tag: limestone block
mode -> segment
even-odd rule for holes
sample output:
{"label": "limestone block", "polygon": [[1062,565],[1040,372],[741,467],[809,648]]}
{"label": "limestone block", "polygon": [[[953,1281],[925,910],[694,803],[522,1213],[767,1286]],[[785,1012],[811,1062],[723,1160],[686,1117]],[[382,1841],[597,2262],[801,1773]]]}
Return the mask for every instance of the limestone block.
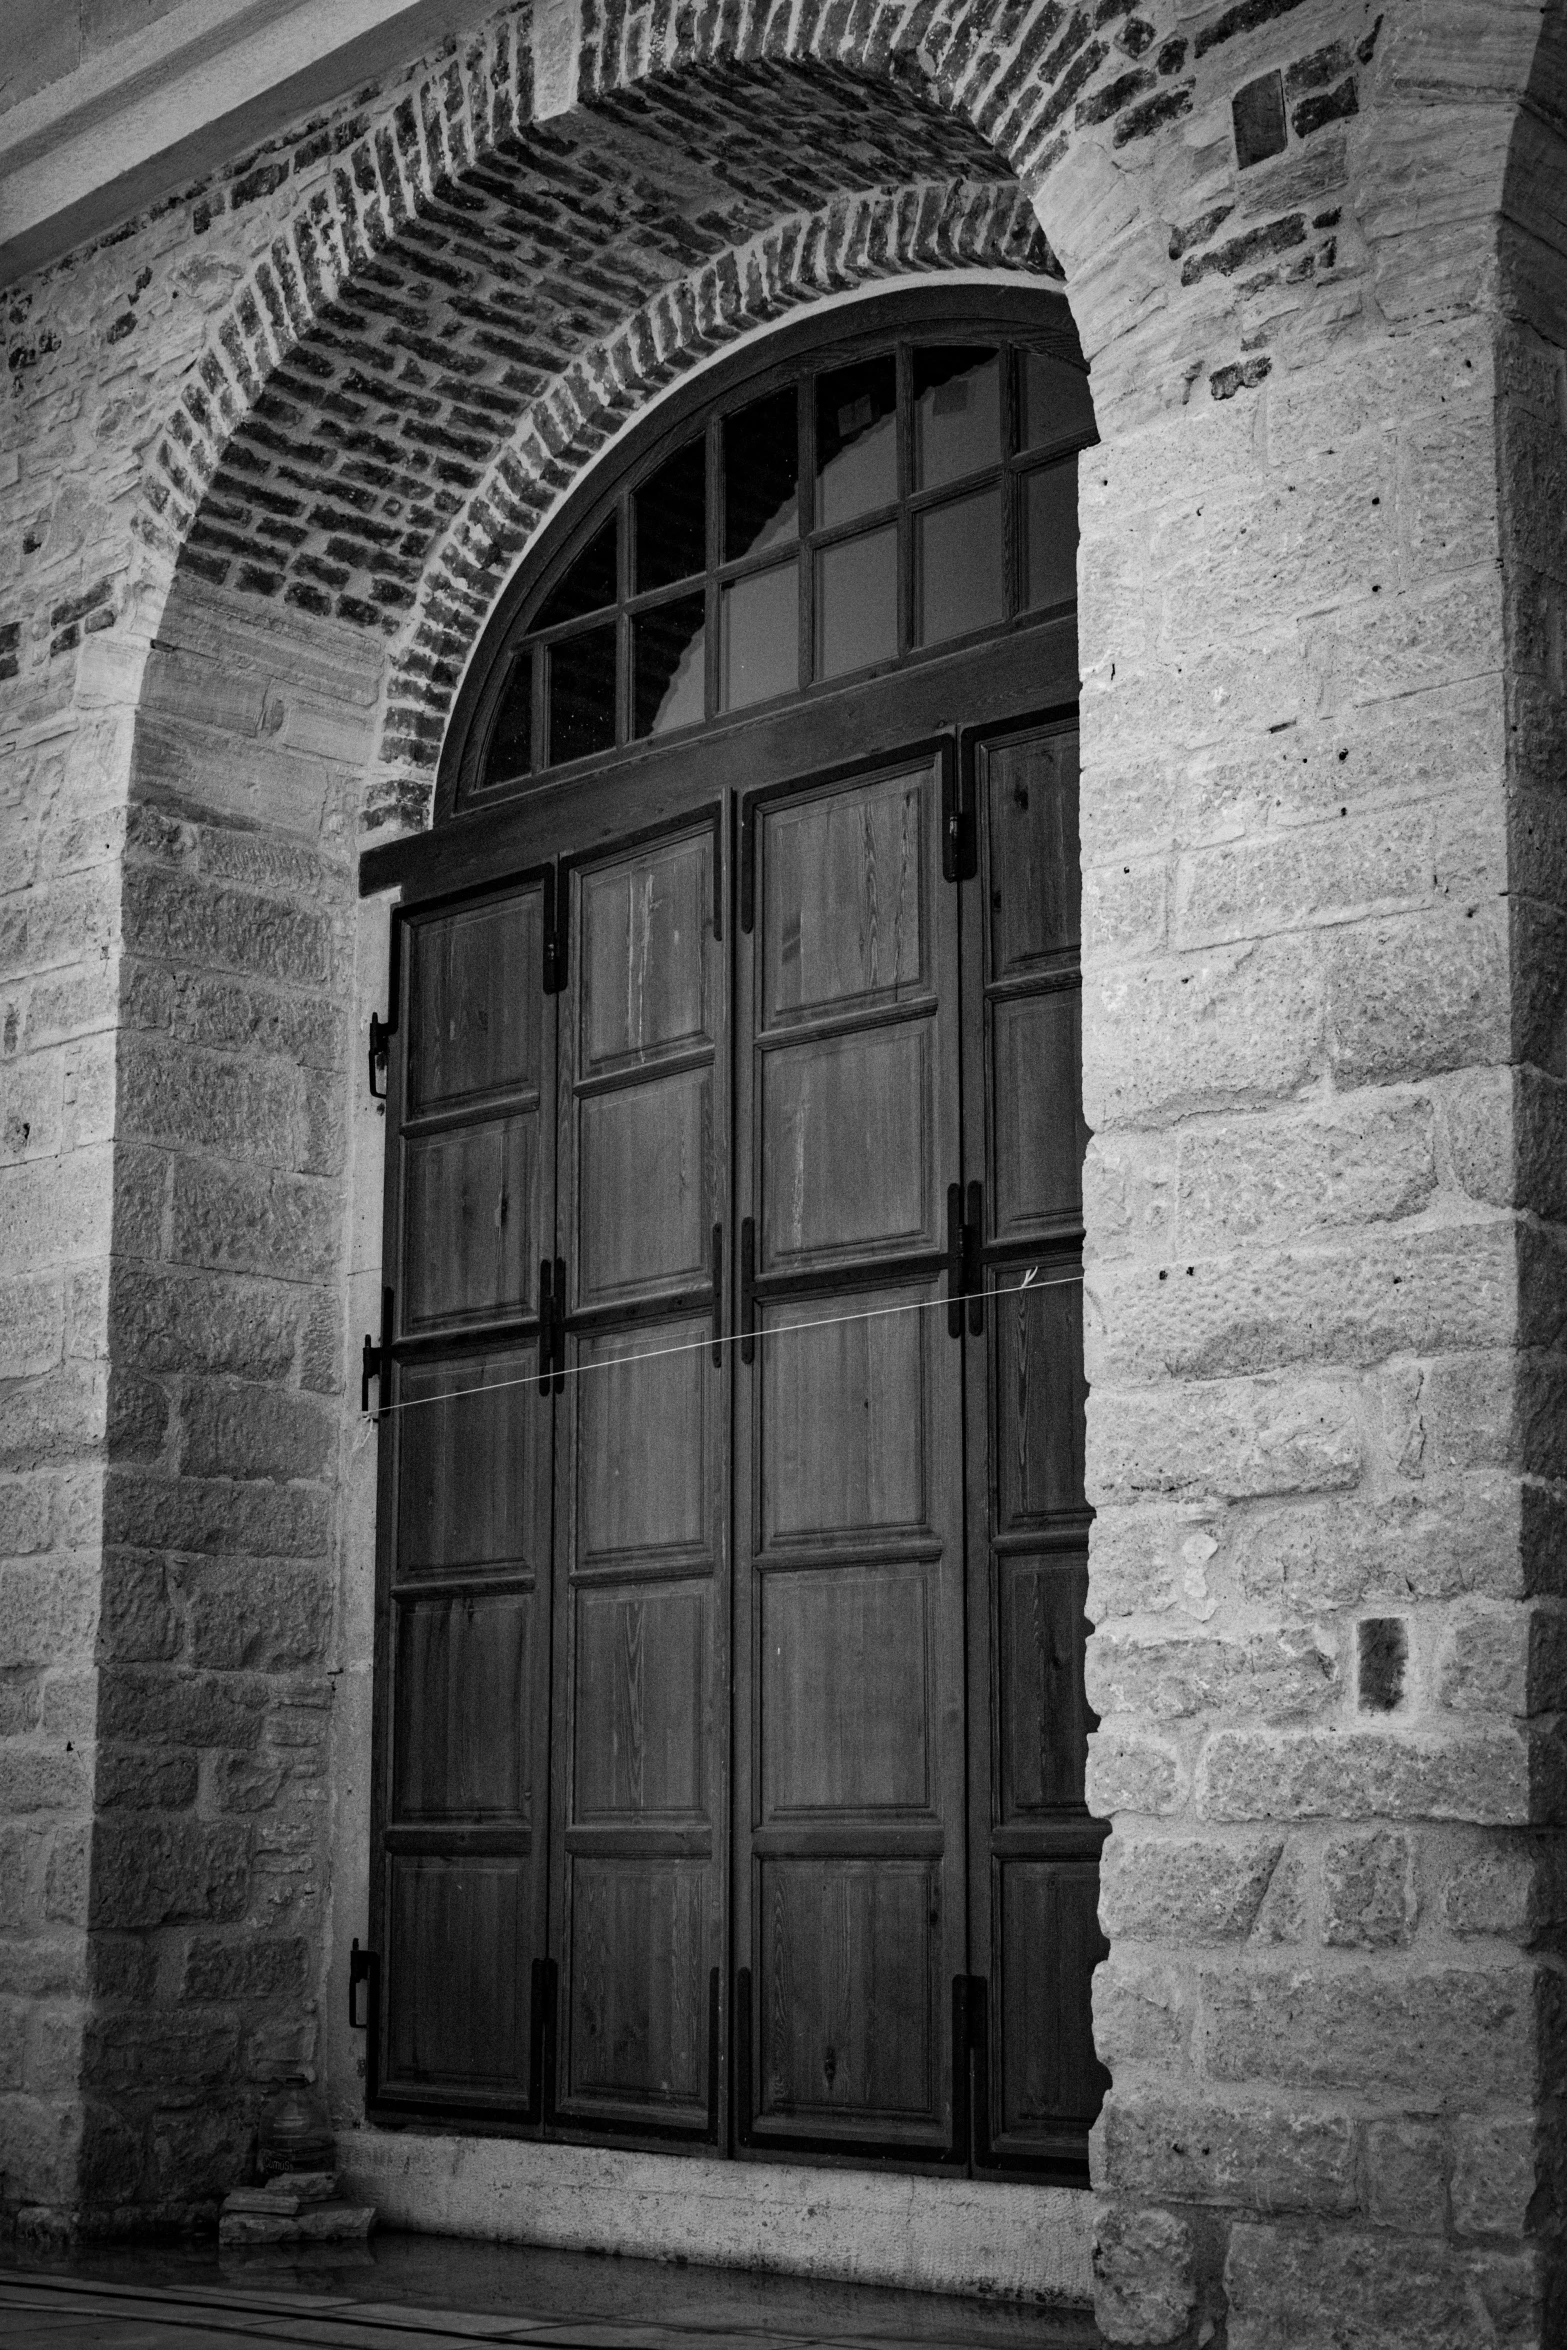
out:
{"label": "limestone block", "polygon": [[1511,1053],[1511,993],[1506,915],[1498,903],[1475,900],[1448,910],[1349,924],[1334,931],[1325,945],[1329,1035],[1335,1082],[1342,1086],[1416,1080],[1464,1066],[1505,1064]]}
{"label": "limestone block", "polygon": [[255,1155],[258,1142],[268,1157],[281,1153],[284,1165],[296,1164],[302,1137],[302,1091],[296,1074],[284,1064],[201,1054],[136,1035],[121,1040],[120,1129],[127,1140],[141,1140],[175,1148],[211,1150],[244,1160]]}
{"label": "limestone block", "polygon": [[1161,1943],[1220,1942],[1244,1939],[1250,1930],[1283,1850],[1282,1838],[1251,1838],[1235,1843],[1133,1839],[1119,1831],[1111,1836],[1101,1855],[1100,1924],[1113,1946],[1125,1938]]}
{"label": "limestone block", "polygon": [[8,1259],[35,1272],[49,1265],[108,1251],[112,1174],[110,1146],[99,1145],[74,1151],[58,1159],[29,1162],[0,1169],[0,1228],[6,1232]]}
{"label": "limestone block", "polygon": [[1090,1383],[1129,1385],[1159,1376],[1205,1379],[1272,1371],[1296,1362],[1372,1365],[1396,1354],[1437,1354],[1504,1342],[1516,1326],[1518,1277],[1516,1236],[1509,1221],[1497,1220],[1410,1233],[1372,1232],[1350,1246],[1269,1251],[1249,1249],[1215,1261],[1106,1265],[1095,1278],[1106,1327],[1087,1352]]}
{"label": "limestone block", "polygon": [[1319,1063],[1322,1047],[1322,982],[1312,942],[1294,938],[1265,940],[1120,968],[1095,968],[1096,940],[1085,930],[1084,1043],[1085,1116],[1096,1133],[1194,1112],[1280,1100],[1300,1092]]}
{"label": "limestone block", "polygon": [[1190,2040],[1193,2009],[1191,1988],[1180,1966],[1138,1962],[1121,1946],[1112,1943],[1111,1956],[1096,1968],[1092,1979],[1093,2034],[1096,2053],[1117,2080],[1125,2068],[1142,2064],[1169,2070],[1179,2064]]}
{"label": "limestone block", "polygon": [[195,1802],[199,1786],[198,1757],[191,1751],[172,1748],[139,1748],[100,1741],[97,1749],[94,1800],[99,1816],[118,1810],[169,1811],[183,1810]]}
{"label": "limestone block", "polygon": [[258,1741],[267,1691],[264,1682],[250,1682],[227,1674],[191,1672],[154,1666],[105,1669],[101,1677],[99,1737],[157,1746],[253,1748]]}
{"label": "limestone block", "polygon": [[[1520,2238],[1529,2227],[1529,2209],[1540,2181],[1540,2125],[1527,2115],[1500,2116],[1467,2114],[1456,2117],[1453,2124],[1452,2214],[1454,2230],[1459,2236]],[[1555,2166],[1560,2169],[1563,2158],[1558,2148]]]}
{"label": "limestone block", "polygon": [[1105,2341],[1117,2345],[1155,2345],[1171,2342],[1184,2333],[1197,2302],[1195,2238],[1190,2227],[1171,2212],[1099,2201],[1096,2209],[1093,2259],[1096,2320]]}
{"label": "limestone block", "polygon": [[1493,1841],[1457,1859],[1441,1890],[1442,1914],[1449,1931],[1460,1936],[1491,1935],[1523,1940],[1536,1922],[1541,1857],[1521,1840]]}
{"label": "limestone block", "polygon": [[1369,1494],[1302,1501],[1250,1511],[1232,1534],[1242,1591],[1252,1600],[1283,1611],[1292,1620],[1330,1609],[1358,1606],[1380,1595],[1391,1601],[1451,1598],[1470,1591],[1503,1597],[1522,1596],[1525,1575],[1521,1493],[1518,1479],[1484,1469],[1423,1479],[1372,1498]]}
{"label": "limestone block", "polygon": [[1094,1391],[1087,1417],[1087,1485],[1094,1505],[1130,1502],[1142,1496],[1255,1498],[1294,1492],[1329,1492],[1355,1486],[1361,1473],[1362,1447],[1353,1389],[1328,1379],[1227,1379],[1182,1387]]}
{"label": "limestone block", "polygon": [[1402,1948],[1412,1940],[1420,1912],[1413,1841],[1406,1833],[1380,1829],[1367,1834],[1329,1838],[1322,1859],[1323,1916],[1322,1941],[1331,1946],[1367,1948]]}
{"label": "limestone block", "polygon": [[1177,1748],[1170,1743],[1120,1725],[1098,1730],[1089,1737],[1086,1780],[1088,1809],[1098,1817],[1138,1814],[1164,1816],[1178,1809],[1184,1801],[1190,1777]]}
{"label": "limestone block", "polygon": [[[1229,2350],[1328,2350],[1329,2345],[1353,2345],[1355,2350],[1471,2350],[1475,2339],[1477,2286],[1482,2309],[1497,2289],[1507,2292],[1515,2280],[1476,2274],[1474,2263],[1462,2253],[1428,2239],[1331,2230],[1291,2232],[1243,2224],[1232,2231],[1224,2275],[1229,2304]],[[1302,2330],[1301,2312],[1310,2312],[1309,2331]],[[1510,2338],[1527,2342],[1529,2333],[1519,2330]]]}
{"label": "limestone block", "polygon": [[167,1020],[176,1038],[201,1047],[251,1056],[270,1056],[307,1068],[338,1071],[346,1059],[345,1016],[340,1006],[313,992],[265,988],[197,970],[174,973]]}
{"label": "limestone block", "polygon": [[1204,1754],[1196,1793],[1199,1815],[1218,1821],[1385,1818],[1469,1821],[1484,1824],[1521,1824],[1531,1817],[1531,1781],[1536,1759],[1529,1740],[1517,1730],[1462,1729],[1446,1732],[1398,1727],[1380,1731],[1223,1729],[1212,1735]]}
{"label": "limestone block", "polygon": [[1336,2114],[1303,2115],[1276,2101],[1233,2110],[1213,2101],[1158,2095],[1140,2085],[1111,2093],[1099,2131],[1100,2174],[1110,2193],[1251,2210],[1353,2212],[1358,2202],[1355,2125],[1349,2117]]}
{"label": "limestone block", "polygon": [[303,905],[205,884],[137,866],[125,873],[125,939],[131,948],[204,972],[233,972],[307,988],[326,988],[336,975],[331,920]]}
{"label": "limestone block", "polygon": [[1177,1152],[1175,1246],[1206,1255],[1247,1242],[1265,1244],[1297,1241],[1310,1232],[1396,1221],[1429,1206],[1436,1188],[1434,1112],[1428,1097],[1368,1090],[1299,1112],[1259,1113],[1183,1130]]}
{"label": "limestone block", "polygon": [[1288,1630],[1231,1640],[1204,1638],[1194,1633],[1160,1640],[1099,1630],[1089,1642],[1086,1679],[1089,1702],[1101,1716],[1122,1715],[1154,1720],[1186,1718],[1205,1711],[1258,1714],[1270,1719],[1295,1719],[1323,1711],[1337,1695],[1337,1666],[1332,1649],[1314,1632]]}
{"label": "limestone block", "polygon": [[105,1540],[135,1547],[245,1556],[308,1558],[323,1556],[329,1546],[330,1498],[323,1490],[280,1486],[269,1481],[244,1483],[165,1476],[117,1466],[110,1468],[105,1482]]}
{"label": "limestone block", "polygon": [[41,1377],[0,1389],[0,1470],[29,1471],[94,1455],[105,1428],[107,1383],[102,1370],[93,1365],[68,1364]]}
{"label": "limestone block", "polygon": [[332,1277],[343,1242],[343,1203],[337,1187],[322,1179],[185,1161],[176,1166],[173,1179],[170,1252],[175,1263],[229,1271],[245,1271],[294,1282],[321,1282]]}
{"label": "limestone block", "polygon": [[1372,2094],[1379,2091],[1429,2107],[1527,2100],[1545,2086],[1535,2042],[1533,1970],[1524,1963],[1492,1968],[1455,1968],[1397,1972],[1375,1965],[1342,1969],[1278,1969],[1201,1977],[1200,2062],[1211,2080]]}
{"label": "limestone block", "polygon": [[1447,2222],[1446,2143],[1441,2127],[1425,2119],[1400,2119],[1369,2124],[1365,2132],[1366,2213],[1376,2224],[1412,2233],[1442,2235]]}
{"label": "limestone block", "polygon": [[191,1571],[188,1580],[189,1655],[193,1665],[223,1670],[274,1671],[318,1663],[325,1657],[331,1627],[333,1591],[323,1567],[286,1567],[265,1560],[227,1566],[208,1561]]}
{"label": "limestone block", "polygon": [[198,2001],[222,2001],[282,1998],[297,2000],[304,1995],[309,1970],[310,1946],[302,1936],[258,1938],[247,1932],[241,1938],[231,1939],[208,1935],[195,1935],[186,1947],[181,1984],[184,1999]]}
{"label": "limestone block", "polygon": [[0,1165],[30,1158],[53,1158],[61,1148],[61,1105],[65,1063],[63,1054],[42,1052],[0,1064]]}
{"label": "limestone block", "polygon": [[1530,1693],[1531,1638],[1545,1628],[1531,1609],[1467,1608],[1448,1617],[1437,1665],[1437,1693],[1442,1704],[1464,1712],[1480,1712],[1525,1717],[1533,1710]]}
{"label": "limestone block", "polygon": [[0,1816],[16,1817],[39,1811],[84,1809],[91,1803],[92,1781],[89,1757],[62,1742],[38,1745],[9,1742],[0,1747]]}
{"label": "limestone block", "polygon": [[282,1380],[291,1373],[310,1312],[310,1294],[291,1281],[134,1265],[116,1266],[111,1289],[111,1315],[115,1346],[121,1361],[160,1371],[227,1373],[253,1380]]}
{"label": "limestone block", "polygon": [[189,1381],[182,1400],[180,1466],[187,1475],[241,1478],[316,1479],[322,1476],[336,1441],[336,1422],[329,1408],[315,1398],[267,1385],[234,1385]]}
{"label": "limestone block", "polygon": [[1291,830],[1283,836],[1218,845],[1183,855],[1176,870],[1172,944],[1181,951],[1294,930],[1311,921],[1374,909],[1426,905],[1431,894],[1435,817],[1428,805],[1382,809],[1357,818]]}
{"label": "limestone block", "polygon": [[250,1886],[250,1830],[242,1822],[171,1820],[122,1814],[100,1826],[94,1858],[92,1905],[95,1924],[129,1930],[174,1923],[230,1920],[244,1914]]}

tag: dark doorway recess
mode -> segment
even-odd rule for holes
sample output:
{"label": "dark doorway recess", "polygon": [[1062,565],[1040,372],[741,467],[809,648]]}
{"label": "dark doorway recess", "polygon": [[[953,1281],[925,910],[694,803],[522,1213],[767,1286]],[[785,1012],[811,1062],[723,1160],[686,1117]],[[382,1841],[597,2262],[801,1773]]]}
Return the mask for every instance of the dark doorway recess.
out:
{"label": "dark doorway recess", "polygon": [[362,888],[400,883],[387,1020],[386,1314],[365,1361],[382,1409],[369,2091],[374,2115],[779,2158],[1087,2179],[1086,2139],[1104,2088],[1089,2029],[1101,1829],[1084,1807],[1085,1694],[1075,457],[1094,437],[1085,377],[1058,301],[955,294],[890,298],[778,337],[687,391],[572,505],[504,604],[461,698],[432,833],[365,857]]}

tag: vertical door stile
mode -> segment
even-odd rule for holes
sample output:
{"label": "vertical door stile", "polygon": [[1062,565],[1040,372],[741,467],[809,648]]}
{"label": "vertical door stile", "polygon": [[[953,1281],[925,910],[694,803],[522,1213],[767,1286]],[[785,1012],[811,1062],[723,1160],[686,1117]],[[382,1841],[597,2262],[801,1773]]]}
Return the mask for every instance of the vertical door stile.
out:
{"label": "vertical door stile", "polygon": [[381,1958],[377,2106],[539,2120],[530,2093],[530,1961],[545,1945],[545,1800],[548,1761],[550,1446],[533,1379],[540,1331],[539,1242],[553,1224],[552,1016],[542,995],[542,885],[536,870],[505,886],[402,912],[402,997],[388,1073],[385,1276],[395,1302],[383,1373],[379,1497],[375,1895]]}
{"label": "vertical door stile", "polygon": [[961,1348],[946,1331],[947,1187],[960,1171],[956,900],[941,880],[942,752],[926,747],[852,776],[815,779],[748,803],[754,922],[739,946],[737,996],[737,1210],[750,1226],[752,1357],[737,1367],[735,1967],[750,2013],[738,2023],[737,2137],[748,2150],[954,2160],[961,2138],[953,2108],[953,1980],[965,1973]]}
{"label": "vertical door stile", "polygon": [[713,2079],[713,1973],[723,1970],[727,1896],[728,1379],[712,1360],[721,1249],[713,1235],[729,1228],[728,1008],[717,889],[718,823],[711,807],[648,839],[634,836],[564,867],[565,985],[560,996],[557,1303],[564,1314],[564,1378],[558,1400],[551,1948],[559,1968],[557,2120],[565,2131],[708,2142],[723,2085]]}
{"label": "vertical door stile", "polygon": [[1091,1972],[1105,1948],[1097,1924],[1098,1854],[1105,1830],[1087,1815],[1083,1781],[1090,1716],[1083,1693],[1088,1521],[1083,1479],[1081,1100],[1077,735],[1070,723],[1012,726],[970,743],[970,798],[978,828],[978,885],[965,893],[965,1132],[970,1181],[984,1184],[979,1252],[987,1295],[983,1337],[971,1338],[967,1407],[968,1493],[971,2013],[986,2025],[974,2048],[975,2165],[1087,2183],[1087,2136],[1106,2083],[1092,2047]]}

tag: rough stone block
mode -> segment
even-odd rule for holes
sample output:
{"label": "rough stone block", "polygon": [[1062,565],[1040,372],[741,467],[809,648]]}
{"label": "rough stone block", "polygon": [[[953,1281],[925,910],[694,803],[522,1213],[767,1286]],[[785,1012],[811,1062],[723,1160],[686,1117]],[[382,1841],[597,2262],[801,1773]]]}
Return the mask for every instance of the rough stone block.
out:
{"label": "rough stone block", "polygon": [[198,2001],[228,2001],[283,1998],[296,2001],[305,1995],[311,1947],[302,1936],[260,1937],[247,1933],[243,1939],[230,1940],[211,1936],[194,1936],[187,1948],[182,1979],[182,1998]]}
{"label": "rough stone block", "polygon": [[1194,1633],[1174,1638],[1147,1638],[1097,1631],[1088,1643],[1086,1681],[1089,1702],[1100,1715],[1139,1715],[1154,1719],[1187,1718],[1208,1710],[1252,1714],[1275,1720],[1310,1718],[1337,1696],[1337,1663],[1332,1651],[1315,1631],[1292,1629],[1227,1641]]}
{"label": "rough stone block", "polygon": [[325,1655],[332,1619],[333,1588],[324,1567],[285,1567],[264,1560],[237,1565],[202,1564],[188,1576],[190,1658],[193,1665],[227,1671],[269,1672],[320,1663]]}
{"label": "rough stone block", "polygon": [[1233,1535],[1241,1585],[1247,1597],[1295,1617],[1362,1605],[1380,1596],[1391,1603],[1450,1598],[1469,1592],[1499,1597],[1521,1596],[1524,1586],[1522,1494],[1518,1478],[1480,1470],[1422,1478],[1381,1494],[1297,1502],[1249,1514]]}
{"label": "rough stone block", "polygon": [[1496,903],[1476,900],[1471,907],[1346,926],[1333,932],[1325,950],[1334,1082],[1344,1087],[1416,1080],[1457,1068],[1505,1065],[1512,1053],[1507,924]]}
{"label": "rough stone block", "polygon": [[1373,1732],[1223,1730],[1210,1739],[1200,1772],[1197,1799],[1202,1816],[1216,1820],[1352,1819],[1367,1818],[1464,1820],[1521,1825],[1531,1817],[1531,1752],[1527,1741],[1517,1731],[1456,1731],[1449,1734],[1400,1728]]}
{"label": "rough stone block", "polygon": [[1178,1749],[1172,1744],[1122,1727],[1098,1730],[1089,1737],[1086,1786],[1089,1810],[1100,1818],[1135,1813],[1159,1817],[1177,1810],[1184,1801],[1189,1778]]}
{"label": "rough stone block", "polygon": [[1456,1710],[1524,1717],[1530,1713],[1530,1669],[1531,1635],[1537,1622],[1532,1610],[1520,1607],[1509,1609],[1465,1609],[1449,1618],[1437,1664],[1437,1693],[1441,1704]]}
{"label": "rough stone block", "polygon": [[1092,1980],[1093,2033],[1095,2052],[1116,2079],[1124,2067],[1147,2065],[1167,2070],[1180,2064],[1189,2042],[1194,2004],[1184,1971],[1178,1965],[1140,1964],[1122,1948],[1113,1944],[1110,1956],[1095,1969]]}
{"label": "rough stone block", "polygon": [[1140,2088],[1111,2092],[1099,2130],[1098,2176],[1111,2194],[1251,2210],[1348,2213],[1358,2204],[1356,2132],[1352,2119],[1342,2115],[1303,2115],[1278,2102],[1236,2109],[1197,2099],[1159,2096]]}
{"label": "rough stone block", "polygon": [[1244,1939],[1251,1929],[1283,1849],[1282,1839],[1247,1839],[1238,1843],[1130,1839],[1116,1832],[1101,1855],[1100,1921],[1112,1945],[1124,1938],[1164,1942],[1217,1942]]}
{"label": "rough stone block", "polygon": [[259,1737],[267,1694],[264,1684],[225,1674],[192,1672],[154,1666],[105,1667],[100,1676],[98,1731],[101,1739],[156,1746],[252,1748]]}
{"label": "rough stone block", "polygon": [[267,1386],[226,1386],[188,1382],[182,1404],[181,1467],[188,1476],[317,1480],[326,1469],[336,1438],[335,1417],[327,1407],[310,1397]]}
{"label": "rough stone block", "polygon": [[1380,1829],[1369,1834],[1330,1838],[1324,1849],[1322,1864],[1323,1910],[1322,1939],[1327,1945],[1360,1948],[1396,1948],[1412,1941],[1419,1914],[1414,1847],[1408,1834]]}
{"label": "rough stone block", "polygon": [[1362,1448],[1355,1398],[1350,1388],[1331,1380],[1292,1378],[1222,1380],[1172,1389],[1095,1391],[1090,1397],[1087,1416],[1088,1490],[1095,1505],[1141,1499],[1198,1497],[1252,1498],[1289,1492],[1330,1492],[1354,1486],[1361,1474]]}
{"label": "rough stone block", "polygon": [[1425,2105],[1524,2100],[1534,2095],[1538,2074],[1534,2018],[1535,1984],[1529,1965],[1449,1970],[1393,1975],[1371,1966],[1345,1972],[1270,1969],[1240,1976],[1203,1977],[1202,2062],[1213,2081],[1396,2095]]}
{"label": "rough stone block", "polygon": [[116,1265],[111,1286],[111,1323],[120,1360],[151,1370],[226,1373],[256,1381],[285,1379],[292,1369],[309,1309],[309,1295],[293,1283],[185,1270],[167,1272],[140,1265]]}
{"label": "rough stone block", "polygon": [[244,1271],[294,1283],[319,1283],[332,1278],[342,1247],[342,1198],[336,1186],[317,1177],[258,1172],[183,1161],[174,1170],[170,1253],[172,1262],[222,1271]]}
{"label": "rough stone block", "polygon": [[1366,2211],[1376,2224],[1412,2233],[1442,2235],[1447,2222],[1446,2141],[1441,2126],[1425,2120],[1397,2119],[1369,2124],[1365,2133]]}
{"label": "rough stone block", "polygon": [[133,1548],[191,1552],[301,1558],[324,1556],[329,1540],[329,1498],[323,1491],[265,1483],[166,1477],[117,1466],[110,1469],[105,1482],[105,1540]]}
{"label": "rough stone block", "polygon": [[1096,2320],[1105,2341],[1117,2345],[1161,2345],[1184,2334],[1197,2302],[1196,2245],[1192,2228],[1171,2212],[1099,2201],[1095,2213],[1094,2267]]}
{"label": "rough stone block", "polygon": [[204,973],[225,972],[274,980],[297,987],[315,989],[328,985],[336,971],[330,918],[304,905],[209,885],[147,867],[132,867],[125,876],[124,927],[127,948]]}
{"label": "rough stone block", "polygon": [[0,1379],[11,1380],[36,1377],[62,1362],[64,1350],[64,1298],[60,1276],[47,1274],[0,1283]]}
{"label": "rough stone block", "polygon": [[122,1039],[120,1079],[120,1131],[126,1139],[180,1149],[217,1151],[235,1159],[258,1158],[291,1167],[297,1163],[302,1140],[302,1106],[298,1076],[286,1065],[201,1053],[135,1034]]}
{"label": "rough stone block", "polygon": [[7,1744],[0,1747],[0,1817],[11,1818],[38,1811],[80,1811],[91,1805],[92,1779],[87,1756],[60,1744]]}
{"label": "rough stone block", "polygon": [[99,1816],[116,1809],[175,1811],[193,1804],[198,1793],[199,1775],[196,1754],[187,1750],[127,1747],[104,1741],[97,1748],[95,1799]]}
{"label": "rough stone block", "polygon": [[[1232,2231],[1224,2275],[1229,2304],[1229,2350],[1371,2350],[1474,2350],[1477,2296],[1488,2328],[1493,2324],[1486,2306],[1502,2279],[1477,2277],[1472,2260],[1453,2248],[1425,2239],[1328,2229],[1293,2232],[1243,2224]],[[1531,2338],[1524,2330],[1493,2333],[1493,2338],[1522,2344]],[[1301,2319],[1309,2311],[1311,2332],[1303,2333]]]}
{"label": "rough stone block", "polygon": [[1460,2115],[1453,2121],[1452,2218],[1458,2236],[1520,2238],[1529,2226],[1529,2212],[1539,2184],[1541,2125],[1529,2116]]}
{"label": "rough stone block", "polygon": [[250,1882],[250,1831],[243,1823],[142,1819],[123,1814],[99,1826],[92,1886],[93,1926],[123,1931],[184,1922],[218,1922],[238,1918],[245,1910]]}
{"label": "rough stone block", "polygon": [[1085,935],[1084,1045],[1085,1115],[1096,1133],[1201,1111],[1245,1107],[1289,1097],[1303,1088],[1318,1064],[1322,1049],[1322,985],[1314,947],[1293,939],[1222,948],[1203,954],[1093,972],[1095,941]]}

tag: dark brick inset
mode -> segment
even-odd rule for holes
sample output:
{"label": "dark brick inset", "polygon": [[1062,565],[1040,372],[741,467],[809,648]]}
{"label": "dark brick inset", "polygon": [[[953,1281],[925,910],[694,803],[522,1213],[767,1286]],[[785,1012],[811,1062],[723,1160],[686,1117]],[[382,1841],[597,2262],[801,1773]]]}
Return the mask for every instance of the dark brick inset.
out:
{"label": "dark brick inset", "polygon": [[1241,87],[1232,98],[1232,115],[1238,167],[1243,171],[1284,151],[1288,141],[1283,79],[1277,69]]}
{"label": "dark brick inset", "polygon": [[1396,1711],[1404,1699],[1408,1649],[1407,1625],[1401,1617],[1362,1620],[1357,1629],[1358,1675],[1358,1702],[1363,1711],[1386,1712]]}

